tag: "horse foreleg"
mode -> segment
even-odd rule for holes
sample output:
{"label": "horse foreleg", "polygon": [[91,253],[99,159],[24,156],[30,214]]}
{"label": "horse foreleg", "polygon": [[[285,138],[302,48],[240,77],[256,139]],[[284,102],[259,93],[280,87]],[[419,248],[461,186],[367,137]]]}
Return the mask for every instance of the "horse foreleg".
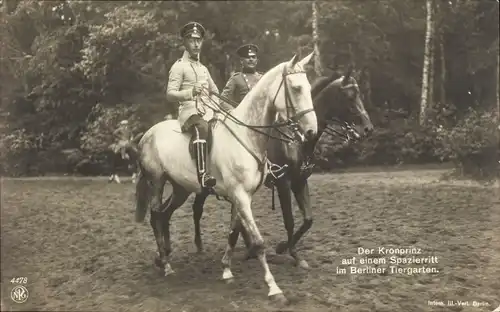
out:
{"label": "horse foreleg", "polygon": [[204,252],[203,251],[203,246],[201,236],[200,223],[203,213],[204,204],[208,195],[209,194],[203,193],[201,193],[196,195],[192,206],[193,214],[193,218],[195,230],[195,236],[194,241],[197,248],[198,253]]}
{"label": "horse foreleg", "polygon": [[243,226],[241,220],[242,219],[238,219],[237,223],[238,235],[240,232],[242,236],[247,250],[247,253],[244,259],[246,260],[253,259],[257,259],[257,254],[253,251],[255,250],[250,248],[252,247],[250,237],[246,230]]}
{"label": "horse foreleg", "polygon": [[238,190],[235,194],[234,203],[236,207],[243,226],[250,236],[252,243],[251,249],[256,253],[265,273],[264,279],[269,288],[268,297],[279,301],[283,303],[287,301],[281,290],[276,283],[268,265],[266,257],[264,241],[254,219],[251,207],[251,196],[243,190]]}
{"label": "horse foreleg", "polygon": [[292,191],[298,204],[299,208],[302,213],[303,217],[303,223],[297,231],[293,236],[289,244],[290,255],[295,258],[297,265],[303,268],[307,268],[309,267],[306,261],[298,256],[295,248],[297,243],[302,237],[311,227],[313,222],[312,211],[310,200],[309,188],[307,179],[303,180],[295,180],[298,182],[292,184]]}
{"label": "horse foreleg", "polygon": [[282,212],[284,225],[287,232],[287,241],[280,242],[276,248],[276,252],[279,254],[282,254],[288,250],[293,238],[294,230],[294,220],[292,208],[292,202],[290,188],[289,183],[286,179],[281,179],[276,185],[278,196],[280,201],[280,205]]}
{"label": "horse foreleg", "polygon": [[184,204],[189,197],[190,193],[180,186],[174,183],[172,183],[173,188],[172,193],[168,200],[162,205],[161,209],[164,210],[161,222],[162,222],[162,230],[164,242],[164,270],[165,276],[175,273],[170,264],[172,248],[171,250],[170,230],[169,228],[170,224],[170,220],[173,214],[178,208]]}

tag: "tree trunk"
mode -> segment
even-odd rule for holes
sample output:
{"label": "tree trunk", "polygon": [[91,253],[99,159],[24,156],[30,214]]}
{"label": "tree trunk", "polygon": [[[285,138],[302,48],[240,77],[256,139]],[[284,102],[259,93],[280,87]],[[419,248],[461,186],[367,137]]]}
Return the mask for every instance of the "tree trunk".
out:
{"label": "tree trunk", "polygon": [[428,112],[435,108],[434,105],[434,87],[435,65],[435,54],[436,46],[435,29],[435,25],[434,18],[431,22],[431,34],[430,45],[429,68],[428,73],[429,77],[429,81],[428,92],[429,92],[427,102],[427,112]]}
{"label": "tree trunk", "polygon": [[312,4],[312,32],[314,48],[314,71],[317,77],[320,77],[322,74],[322,67],[320,54],[319,47],[318,23],[318,18],[317,5],[315,1],[313,1]]}
{"label": "tree trunk", "polygon": [[440,79],[439,83],[440,93],[440,101],[442,106],[446,108],[446,91],[445,87],[446,79],[446,64],[444,47],[443,38],[444,40],[442,31],[440,31],[439,39],[439,43],[440,67]]}
{"label": "tree trunk", "polygon": [[427,18],[426,24],[425,47],[423,67],[422,84],[421,98],[420,109],[420,124],[423,125],[426,123],[427,112],[429,91],[429,74],[431,53],[432,31],[432,23],[433,19],[432,8],[432,0],[426,0]]}
{"label": "tree trunk", "polygon": [[500,130],[500,53],[497,53],[497,62],[496,81],[496,121],[498,129]]}
{"label": "tree trunk", "polygon": [[372,106],[372,98],[371,81],[371,77],[369,68],[365,67],[362,72],[362,81],[364,92],[365,97],[364,100],[365,108],[371,108]]}

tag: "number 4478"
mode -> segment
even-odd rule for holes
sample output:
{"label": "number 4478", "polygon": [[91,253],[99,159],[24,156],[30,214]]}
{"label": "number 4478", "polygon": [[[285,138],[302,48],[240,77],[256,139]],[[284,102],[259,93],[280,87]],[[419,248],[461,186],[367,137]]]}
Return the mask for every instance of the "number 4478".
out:
{"label": "number 4478", "polygon": [[10,280],[10,282],[13,284],[26,284],[28,279],[26,278],[28,277],[15,277]]}

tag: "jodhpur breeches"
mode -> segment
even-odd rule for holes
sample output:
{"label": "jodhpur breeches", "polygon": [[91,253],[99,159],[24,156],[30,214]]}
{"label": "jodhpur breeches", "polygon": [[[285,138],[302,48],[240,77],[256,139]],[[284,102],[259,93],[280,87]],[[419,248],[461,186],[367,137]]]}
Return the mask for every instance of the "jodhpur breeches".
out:
{"label": "jodhpur breeches", "polygon": [[[188,131],[194,136],[196,135],[196,132],[198,132],[199,138],[201,140],[207,140],[208,136],[208,131],[209,127],[208,122],[198,115],[192,115],[192,116],[188,118],[183,127],[184,129]],[[195,130],[197,129],[198,131]]]}

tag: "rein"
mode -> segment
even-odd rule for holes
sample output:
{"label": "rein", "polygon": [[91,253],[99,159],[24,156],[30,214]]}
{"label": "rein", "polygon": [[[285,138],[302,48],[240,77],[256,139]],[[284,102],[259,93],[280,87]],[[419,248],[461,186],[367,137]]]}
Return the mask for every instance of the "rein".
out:
{"label": "rein", "polygon": [[[296,139],[282,132],[279,128],[286,126],[291,127],[294,123],[291,121],[287,121],[279,123],[274,123],[268,126],[259,126],[246,124],[235,117],[229,112],[225,111],[221,106],[209,97],[211,102],[216,106],[215,110],[212,106],[212,109],[218,113],[221,113],[225,115],[225,117],[230,119],[237,124],[248,128],[256,132],[264,135],[270,138],[284,142],[290,144],[297,143]],[[211,91],[210,91],[204,95],[213,95],[225,102],[229,104],[239,104],[221,95]],[[281,138],[270,134],[260,130],[261,129],[273,129],[279,132],[284,135],[286,139]]]}
{"label": "rein", "polygon": [[[277,90],[272,103],[275,103],[281,87],[284,86],[285,94],[285,100],[287,119],[283,122],[275,122],[271,125],[265,126],[250,125],[243,122],[233,116],[230,112],[226,112],[218,103],[211,99],[210,95],[214,95],[221,100],[233,106],[239,105],[233,101],[207,89],[206,87],[204,88],[205,94],[216,107],[216,109],[212,108],[213,110],[225,115],[225,118],[229,118],[237,124],[243,126],[268,137],[274,139],[290,144],[294,143],[296,144],[298,140],[286,134],[279,129],[281,127],[287,127],[291,129],[293,133],[303,141],[303,135],[299,133],[299,127],[297,121],[306,114],[310,112],[314,112],[314,108],[307,109],[297,113],[289,92],[290,92],[287,83],[286,76],[296,74],[305,73],[305,71],[287,72],[287,66],[285,65],[283,69],[282,78],[281,82]],[[287,138],[285,139],[274,136],[258,129],[274,129]],[[295,114],[291,116],[290,111],[293,111]],[[222,123],[224,123],[223,119]]]}
{"label": "rein", "polygon": [[327,121],[325,122],[331,122],[339,124],[342,130],[342,132],[338,130],[331,127],[331,124],[328,124],[322,132],[332,136],[334,137],[338,137],[344,140],[344,143],[348,143],[350,141],[356,140],[360,138],[361,136],[351,123],[346,122],[342,121],[336,118],[334,118]]}
{"label": "rein", "polygon": [[[294,143],[297,144],[298,140],[280,130],[279,128],[284,126],[290,128],[298,137],[299,129],[297,121],[306,114],[310,112],[314,112],[314,108],[307,109],[296,113],[296,108],[293,104],[289,89],[287,86],[286,75],[305,73],[304,71],[291,72],[291,73],[286,72],[287,68],[286,65],[283,70],[281,82],[277,90],[272,103],[275,104],[277,97],[283,85],[285,92],[285,103],[287,116],[287,120],[283,122],[275,122],[271,125],[265,126],[250,125],[243,122],[230,113],[226,111],[215,101],[210,97],[213,95],[231,105],[236,106],[233,101],[204,87],[202,91],[209,99],[211,103],[216,106],[211,109],[219,113],[223,113],[225,116],[224,120],[219,120],[236,139],[252,156],[258,162],[259,171],[262,172],[258,187],[261,186],[265,178],[264,172],[267,164],[267,150],[265,151],[262,159],[260,159],[252,149],[247,146],[244,141],[240,139],[237,135],[225,122],[226,118],[229,118],[238,125],[243,126],[251,130],[264,135],[268,139],[275,139],[290,144]],[[285,139],[272,135],[259,129],[274,129],[283,135]],[[210,107],[206,102],[204,104]],[[303,135],[301,135],[301,139],[303,139]]]}

